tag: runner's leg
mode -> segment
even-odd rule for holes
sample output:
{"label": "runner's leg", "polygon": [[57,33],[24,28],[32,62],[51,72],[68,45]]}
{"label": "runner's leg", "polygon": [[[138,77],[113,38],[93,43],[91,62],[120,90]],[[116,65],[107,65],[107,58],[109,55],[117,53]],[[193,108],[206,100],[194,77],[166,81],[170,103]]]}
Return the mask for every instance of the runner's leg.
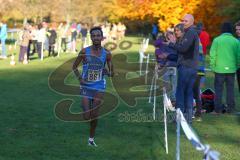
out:
{"label": "runner's leg", "polygon": [[97,125],[98,120],[97,120],[99,112],[99,105],[100,105],[103,98],[104,94],[103,92],[97,92],[94,97],[92,107],[93,109],[90,114],[91,115],[90,128],[90,138],[93,138],[95,134],[95,132]]}

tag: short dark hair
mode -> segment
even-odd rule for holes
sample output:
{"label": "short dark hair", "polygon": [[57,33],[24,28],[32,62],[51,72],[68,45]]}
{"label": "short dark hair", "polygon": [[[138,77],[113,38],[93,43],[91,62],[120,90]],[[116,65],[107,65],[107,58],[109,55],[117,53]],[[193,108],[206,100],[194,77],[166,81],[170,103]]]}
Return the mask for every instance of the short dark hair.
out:
{"label": "short dark hair", "polygon": [[238,26],[240,26],[240,20],[235,23],[235,27]]}
{"label": "short dark hair", "polygon": [[233,33],[233,29],[232,24],[231,22],[224,22],[221,27],[221,32],[224,33]]}
{"label": "short dark hair", "polygon": [[174,31],[177,27],[183,34],[184,30],[184,25],[181,23],[177,24],[174,28]]}
{"label": "short dark hair", "polygon": [[98,26],[96,27],[91,28],[90,33],[91,35],[93,31],[98,30],[100,31],[102,36],[103,36],[103,32],[101,28],[101,27]]}

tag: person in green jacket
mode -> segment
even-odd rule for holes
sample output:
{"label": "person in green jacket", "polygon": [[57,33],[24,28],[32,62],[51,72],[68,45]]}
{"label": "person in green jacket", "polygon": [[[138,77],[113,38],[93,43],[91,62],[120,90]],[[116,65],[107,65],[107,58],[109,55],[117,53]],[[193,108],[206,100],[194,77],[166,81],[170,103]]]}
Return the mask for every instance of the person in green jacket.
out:
{"label": "person in green jacket", "polygon": [[[236,21],[235,28],[237,37],[239,41],[240,44],[240,19],[237,23]],[[239,67],[236,74],[237,74],[237,77],[239,90],[240,93],[240,67]]]}
{"label": "person in green jacket", "polygon": [[221,30],[222,30],[222,34],[214,39],[210,51],[210,66],[212,70],[215,74],[214,84],[216,96],[215,94],[215,114],[219,114],[223,111],[222,96],[224,83],[226,83],[227,98],[226,96],[227,107],[226,110],[228,114],[233,112],[235,108],[234,91],[234,83],[236,70],[237,70],[240,64],[240,44],[238,40],[232,35],[233,31],[232,28],[232,24],[228,22],[223,22]]}

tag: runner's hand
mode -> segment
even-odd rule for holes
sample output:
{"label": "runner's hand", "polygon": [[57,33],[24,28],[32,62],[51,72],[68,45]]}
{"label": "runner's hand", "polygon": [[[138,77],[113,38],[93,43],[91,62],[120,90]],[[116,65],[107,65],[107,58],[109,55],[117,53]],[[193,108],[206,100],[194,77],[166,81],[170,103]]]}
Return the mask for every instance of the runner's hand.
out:
{"label": "runner's hand", "polygon": [[79,77],[79,79],[78,79],[80,83],[80,85],[85,84],[86,83],[84,79],[81,78],[83,77]]}

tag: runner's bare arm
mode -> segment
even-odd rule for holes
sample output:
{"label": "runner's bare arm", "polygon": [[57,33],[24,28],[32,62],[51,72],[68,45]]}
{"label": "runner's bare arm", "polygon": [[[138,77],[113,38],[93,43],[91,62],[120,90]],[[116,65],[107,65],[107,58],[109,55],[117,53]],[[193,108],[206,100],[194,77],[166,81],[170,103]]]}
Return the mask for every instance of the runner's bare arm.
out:
{"label": "runner's bare arm", "polygon": [[78,69],[79,64],[85,59],[85,49],[82,49],[79,53],[76,59],[73,64],[72,69],[76,77],[80,80],[82,79],[80,78],[82,78]]}
{"label": "runner's bare arm", "polygon": [[112,55],[110,51],[107,51],[107,64],[109,72],[109,76],[112,77],[114,76],[114,69],[112,61]]}

